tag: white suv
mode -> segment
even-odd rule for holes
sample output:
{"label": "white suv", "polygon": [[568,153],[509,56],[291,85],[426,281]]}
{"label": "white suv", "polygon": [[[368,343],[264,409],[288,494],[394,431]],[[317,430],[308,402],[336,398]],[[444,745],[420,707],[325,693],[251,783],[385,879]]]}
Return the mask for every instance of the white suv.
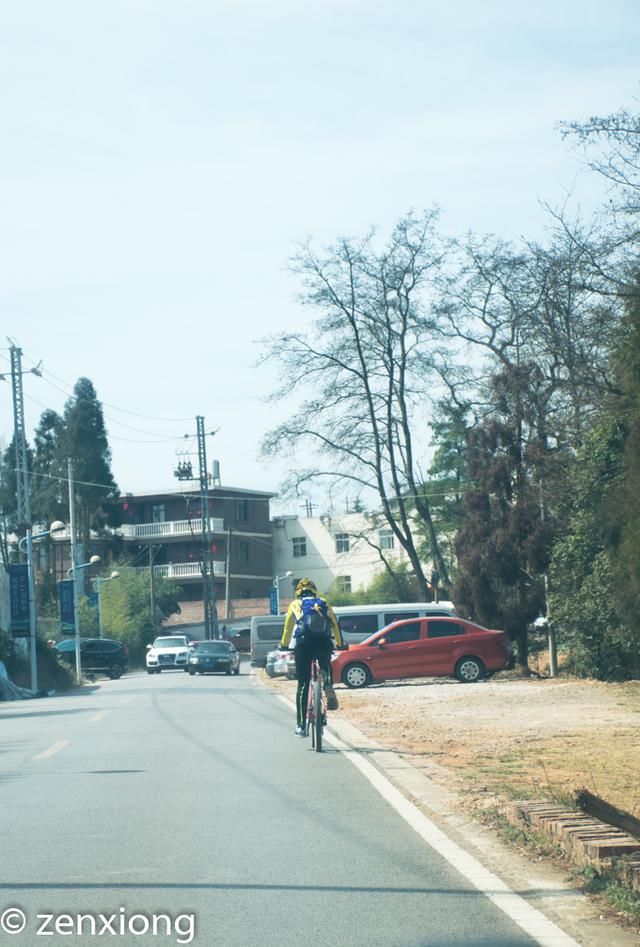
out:
{"label": "white suv", "polygon": [[189,639],[185,635],[158,636],[152,644],[147,646],[146,665],[148,674],[159,673],[164,669],[175,669],[179,668],[188,671],[188,663],[191,651]]}

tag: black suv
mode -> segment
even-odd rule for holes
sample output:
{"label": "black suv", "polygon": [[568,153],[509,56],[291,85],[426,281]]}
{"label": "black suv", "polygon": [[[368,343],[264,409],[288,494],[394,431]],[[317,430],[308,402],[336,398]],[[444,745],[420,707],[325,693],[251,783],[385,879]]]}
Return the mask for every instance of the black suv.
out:
{"label": "black suv", "polygon": [[[82,671],[90,673],[102,673],[113,679],[117,679],[127,670],[128,662],[128,650],[126,644],[117,640],[102,638],[80,638],[80,658]],[[75,638],[69,638],[54,645],[59,659],[75,668]]]}

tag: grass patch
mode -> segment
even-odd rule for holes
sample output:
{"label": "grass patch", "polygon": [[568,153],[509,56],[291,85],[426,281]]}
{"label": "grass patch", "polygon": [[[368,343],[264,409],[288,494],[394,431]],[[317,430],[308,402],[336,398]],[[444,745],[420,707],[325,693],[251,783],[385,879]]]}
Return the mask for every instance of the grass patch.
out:
{"label": "grass patch", "polygon": [[626,887],[618,878],[615,869],[598,869],[594,866],[586,866],[586,867],[572,871],[573,879],[587,892],[604,898],[609,906],[636,924],[640,923],[640,895]]}
{"label": "grass patch", "polygon": [[515,825],[504,816],[496,808],[483,810],[480,815],[481,821],[497,830],[500,837],[517,848],[524,849],[529,853],[541,857],[550,857],[560,859],[566,859],[567,853],[559,843],[552,841],[546,833]]}

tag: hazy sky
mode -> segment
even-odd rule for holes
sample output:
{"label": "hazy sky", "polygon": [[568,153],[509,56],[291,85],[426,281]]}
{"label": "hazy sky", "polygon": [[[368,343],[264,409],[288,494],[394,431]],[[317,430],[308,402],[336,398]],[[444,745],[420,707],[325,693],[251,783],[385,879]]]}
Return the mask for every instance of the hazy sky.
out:
{"label": "hazy sky", "polygon": [[[276,490],[287,461],[267,467],[258,460],[259,442],[277,416],[261,400],[275,383],[267,370],[254,368],[261,335],[306,321],[293,299],[297,286],[286,265],[297,241],[311,235],[322,244],[378,226],[384,233],[406,210],[441,205],[444,230],[460,234],[471,228],[510,237],[539,236],[544,219],[538,201],[559,202],[571,188],[588,209],[596,199],[598,183],[584,172],[556,123],[634,106],[640,79],[640,9],[637,0],[540,0],[535,4],[495,0],[396,0],[392,3],[351,0],[19,0],[0,0],[0,365],[8,367],[5,335],[22,346],[26,368],[43,359],[45,377],[25,377],[27,420],[32,430],[45,406],[60,410],[78,376],[91,378],[105,407],[116,478],[122,491],[171,487],[179,437],[195,431],[195,414],[220,431],[208,444],[209,459],[220,459],[224,484]],[[10,384],[0,386],[0,437],[12,437]]]}

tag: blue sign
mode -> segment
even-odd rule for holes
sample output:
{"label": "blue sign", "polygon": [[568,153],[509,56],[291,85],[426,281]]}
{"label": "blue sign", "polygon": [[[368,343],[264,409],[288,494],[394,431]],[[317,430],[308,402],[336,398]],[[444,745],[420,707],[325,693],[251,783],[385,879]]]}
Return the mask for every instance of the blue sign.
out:
{"label": "blue sign", "polygon": [[269,596],[270,604],[270,614],[275,615],[279,615],[279,590],[273,585],[270,590]]}
{"label": "blue sign", "polygon": [[62,580],[58,584],[61,626],[61,633],[69,635],[75,634],[73,579]]}
{"label": "blue sign", "polygon": [[30,636],[29,604],[29,591],[28,568],[27,564],[12,564],[8,566],[10,586],[10,601],[11,633],[14,638],[24,638]]}
{"label": "blue sign", "polygon": [[98,592],[94,591],[89,591],[87,594],[87,601],[89,606],[92,607],[97,608],[99,604],[98,596]]}

